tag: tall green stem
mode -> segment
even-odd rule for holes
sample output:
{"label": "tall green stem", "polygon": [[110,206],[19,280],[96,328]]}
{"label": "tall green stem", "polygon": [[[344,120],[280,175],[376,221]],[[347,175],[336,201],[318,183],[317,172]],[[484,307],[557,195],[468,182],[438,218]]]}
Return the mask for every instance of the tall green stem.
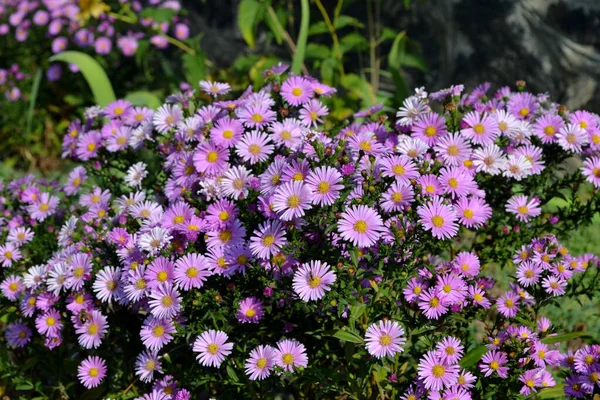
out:
{"label": "tall green stem", "polygon": [[310,19],[310,11],[309,0],[301,0],[301,21],[299,34],[296,43],[296,52],[293,59],[291,70],[294,74],[300,74],[304,61],[307,42]]}

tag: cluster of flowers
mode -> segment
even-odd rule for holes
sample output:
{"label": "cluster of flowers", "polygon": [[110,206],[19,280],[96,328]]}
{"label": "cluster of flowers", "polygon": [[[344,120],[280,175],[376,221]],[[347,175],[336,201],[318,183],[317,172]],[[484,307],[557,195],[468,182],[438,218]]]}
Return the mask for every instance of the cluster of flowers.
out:
{"label": "cluster of flowers", "polygon": [[0,69],[0,89],[4,94],[6,99],[10,102],[14,102],[19,100],[22,98],[22,94],[21,90],[18,86],[18,83],[28,77],[24,72],[21,71],[19,65],[13,64],[10,68],[6,69]]}
{"label": "cluster of flowers", "polygon": [[[136,53],[140,41],[148,36],[151,44],[161,50],[169,46],[167,35],[171,34],[180,41],[189,38],[189,26],[177,15],[182,5],[176,0],[158,0],[149,2],[152,9],[173,11],[170,21],[158,22],[143,14],[146,6],[139,0],[114,1],[107,4],[100,0],[88,0],[84,1],[68,0],[51,1],[5,0],[0,5],[0,36],[13,35],[16,42],[25,42],[29,39],[36,40],[43,37],[50,41],[47,47],[53,54],[75,48],[82,50],[90,48],[97,54],[103,56],[110,54],[115,45],[123,55],[129,57]],[[47,78],[51,81],[59,80],[63,72],[59,64],[53,64],[47,71]],[[126,23],[125,27],[117,26],[117,23]],[[77,66],[71,65],[71,69],[75,70]],[[126,12],[110,12],[121,10]]]}
{"label": "cluster of flowers", "polygon": [[[323,130],[327,98],[336,91],[311,77],[287,76],[282,64],[266,72],[268,85],[254,93],[251,88],[236,99],[215,101],[231,89],[226,83],[200,82],[201,89],[216,99],[209,105],[200,105],[192,89],[172,96],[156,112],[121,100],[87,110],[85,122],[72,122],[63,143],[63,156],[86,162],[87,168],[75,167],[62,187],[27,176],[6,185],[5,242],[0,249],[0,262],[11,271],[0,286],[5,298],[19,302],[21,317],[35,319],[35,328],[50,349],[62,344],[65,324],[72,324],[80,346],[92,354],[79,365],[79,379],[87,388],[99,385],[108,373],[104,358],[97,356],[108,334],[110,310],[119,305],[143,321],[139,336],[144,348],[136,360],[136,373],[143,382],[154,382],[155,395],[182,400],[190,397],[164,370],[161,354],[170,344],[196,338],[188,346],[202,367],[217,367],[241,350],[228,337],[237,327],[275,323],[286,312],[298,319],[319,318],[329,311],[332,303],[321,301],[331,291],[345,315],[351,301],[359,300],[368,308],[381,306],[376,295],[377,281],[401,286],[407,306],[399,298],[385,304],[388,318],[366,312],[377,323],[366,324],[365,350],[376,358],[392,357],[404,350],[404,329],[397,321],[406,322],[415,302],[420,321],[444,324],[444,315],[489,308],[494,301],[489,291],[494,282],[479,275],[481,264],[476,252],[460,252],[449,261],[423,266],[413,261],[439,249],[446,239],[459,239],[459,229],[478,231],[492,222],[492,216],[506,211],[522,224],[542,221],[539,199],[516,192],[507,202],[488,195],[484,178],[496,175],[507,187],[516,181],[524,182],[544,170],[544,148],[585,157],[582,175],[598,187],[598,116],[582,111],[570,113],[543,97],[501,88],[490,101],[485,97],[486,85],[461,98],[462,86],[427,95],[422,89],[406,100],[393,125],[374,107],[356,114],[354,123],[332,131]],[[453,332],[420,360],[414,384],[405,398],[469,398],[475,375],[458,367],[464,351],[465,332]],[[309,367],[309,359],[320,357],[317,345],[308,347],[309,336],[287,324],[283,336],[264,338],[242,356],[249,380],[261,380],[271,375],[289,376]],[[553,238],[541,238],[520,251],[518,281],[525,287],[541,282],[547,292],[558,296],[572,273],[583,270],[593,257],[570,258]],[[30,322],[24,319],[9,324],[5,337],[10,346],[26,346],[33,338]],[[196,321],[191,317],[202,298],[221,301],[222,326],[215,326],[217,320]],[[500,314],[509,320],[528,299],[515,289],[496,300]],[[57,246],[41,256],[48,260],[38,266],[28,263],[38,236],[56,235]],[[487,370],[505,375],[500,347],[483,357]],[[226,298],[212,290],[224,282],[238,294]],[[345,327],[344,317],[322,319],[329,329]],[[437,100],[446,108],[442,115],[431,110]],[[524,377],[527,388],[542,386],[537,370],[532,387]],[[350,283],[337,279],[341,273],[349,273]],[[249,284],[249,275],[267,285]]]}

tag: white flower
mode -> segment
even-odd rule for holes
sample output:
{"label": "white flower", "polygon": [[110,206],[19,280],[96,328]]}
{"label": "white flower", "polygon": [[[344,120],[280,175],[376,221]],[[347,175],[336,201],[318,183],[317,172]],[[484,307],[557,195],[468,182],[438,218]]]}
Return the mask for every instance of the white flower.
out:
{"label": "white flower", "polygon": [[518,181],[530,174],[530,170],[532,169],[532,164],[526,157],[522,156],[517,156],[511,153],[508,157],[503,169],[504,169],[503,175],[507,177],[516,179]]}
{"label": "white flower", "polygon": [[430,111],[430,107],[424,102],[415,96],[411,96],[404,100],[403,105],[399,110],[396,115],[399,120],[399,124],[404,126],[408,126],[413,124],[417,120],[419,116]]}
{"label": "white flower", "polygon": [[221,186],[223,195],[230,197],[236,200],[241,196],[246,196],[248,192],[248,181],[250,177],[249,171],[243,166],[238,166],[230,169],[223,177],[221,181]]}
{"label": "white flower", "polygon": [[23,276],[23,283],[27,288],[34,289],[38,287],[43,281],[47,272],[47,267],[44,265],[39,265],[37,266],[33,266],[29,268],[27,272]]}
{"label": "white flower", "polygon": [[70,268],[64,263],[56,263],[53,270],[48,273],[49,277],[46,282],[48,290],[53,292],[56,295],[58,295],[66,282],[68,273]]}
{"label": "white flower", "polygon": [[127,173],[124,179],[126,184],[131,187],[140,187],[143,179],[147,176],[147,169],[146,171],[147,165],[143,162],[138,162],[130,167],[127,171]]}
{"label": "white flower", "polygon": [[491,175],[497,175],[501,173],[506,161],[502,150],[494,143],[483,148],[476,149],[473,155],[473,164],[476,168],[477,173],[482,171]]}
{"label": "white flower", "polygon": [[147,233],[141,235],[138,241],[138,247],[142,250],[146,251],[152,255],[156,254],[170,242],[172,238],[168,230],[160,227],[154,227]]}

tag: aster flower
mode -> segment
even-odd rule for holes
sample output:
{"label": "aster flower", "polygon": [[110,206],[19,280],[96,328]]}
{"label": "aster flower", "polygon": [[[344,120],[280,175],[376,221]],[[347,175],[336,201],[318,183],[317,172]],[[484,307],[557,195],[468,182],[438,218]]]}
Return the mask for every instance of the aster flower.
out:
{"label": "aster flower", "polygon": [[427,113],[420,116],[412,125],[413,137],[421,140],[426,143],[432,148],[438,142],[440,138],[446,135],[447,131],[444,118],[435,113]]}
{"label": "aster flower", "polygon": [[44,334],[48,337],[55,337],[59,335],[62,329],[63,325],[60,317],[60,313],[54,309],[50,309],[45,313],[37,317],[35,322],[36,328],[40,334]]}
{"label": "aster flower", "polygon": [[506,211],[516,215],[516,218],[523,222],[527,222],[533,217],[539,216],[541,214],[540,201],[536,198],[529,199],[527,196],[521,195],[515,195],[507,202],[506,207]]}
{"label": "aster flower", "polygon": [[566,280],[559,277],[552,276],[548,276],[542,280],[542,285],[547,293],[553,296],[559,296],[564,295],[567,284]]}
{"label": "aster flower", "polygon": [[439,138],[436,143],[434,149],[438,158],[444,161],[444,164],[450,166],[458,166],[463,165],[464,160],[468,160],[471,154],[471,147],[467,140],[458,134],[449,134]]}
{"label": "aster flower", "polygon": [[430,288],[430,289],[423,291],[419,298],[418,304],[424,315],[428,318],[437,320],[441,315],[445,314],[448,310],[448,297],[442,295],[438,289],[434,288]]}
{"label": "aster flower", "polygon": [[21,276],[11,275],[4,279],[0,285],[0,289],[4,297],[11,301],[15,301],[19,295],[24,289]]}
{"label": "aster flower", "polygon": [[140,336],[145,347],[150,350],[154,351],[159,350],[172,340],[176,330],[172,321],[157,318],[152,315],[150,315],[144,322],[140,331]]}
{"label": "aster flower", "polygon": [[446,387],[450,387],[455,384],[458,378],[459,367],[456,365],[450,365],[446,363],[439,357],[435,351],[431,351],[426,353],[419,363],[417,369],[419,378],[423,381],[423,383],[426,389],[438,391]]}
{"label": "aster flower", "polygon": [[294,118],[287,118],[280,122],[276,121],[269,128],[269,132],[271,132],[271,137],[276,144],[284,146],[293,150],[297,148],[302,142],[302,133],[303,129],[301,122]]}
{"label": "aster flower", "polygon": [[297,341],[292,339],[286,339],[278,342],[274,355],[275,363],[286,371],[291,372],[296,368],[301,367],[306,368],[308,364],[308,359],[305,346]]}
{"label": "aster flower", "polygon": [[382,320],[377,323],[371,324],[367,329],[365,339],[367,351],[372,355],[378,358],[388,357],[392,357],[404,351],[403,346],[406,342],[403,329],[396,321]]}
{"label": "aster flower", "polygon": [[276,120],[276,113],[270,109],[268,104],[251,104],[235,110],[238,118],[246,127],[256,129],[263,129],[270,125],[274,121]]}
{"label": "aster flower", "polygon": [[234,147],[240,140],[244,132],[244,128],[240,121],[236,119],[228,117],[224,117],[216,121],[210,132],[211,141],[215,143],[218,146],[230,148]]}
{"label": "aster flower", "polygon": [[23,320],[18,320],[18,321],[10,323],[6,326],[5,334],[5,338],[8,346],[15,348],[19,347],[23,347],[29,343],[31,339],[32,333],[28,326],[21,321]]}
{"label": "aster flower", "polygon": [[218,96],[223,95],[228,93],[231,89],[230,85],[227,83],[216,82],[201,80],[199,84],[201,90],[210,95],[216,98]]}
{"label": "aster flower", "polygon": [[481,362],[479,366],[482,373],[487,377],[491,375],[495,372],[502,378],[507,378],[508,374],[509,368],[504,366],[508,361],[506,353],[500,351],[492,350],[483,355]]}
{"label": "aster flower", "polygon": [[120,269],[113,267],[106,267],[97,273],[97,277],[93,285],[93,289],[98,299],[103,302],[110,302],[114,299],[119,296],[120,292],[119,281],[120,283]]}
{"label": "aster flower", "polygon": [[313,93],[313,89],[311,83],[306,78],[298,76],[291,76],[282,84],[280,93],[284,100],[293,106],[299,106],[309,101]]}
{"label": "aster flower", "polygon": [[311,194],[309,188],[300,181],[293,181],[283,184],[282,186],[278,187],[273,196],[273,211],[280,212],[280,220],[287,221],[304,216],[306,210],[311,208],[310,200]]}
{"label": "aster flower", "polygon": [[228,336],[225,332],[213,330],[203,332],[195,341],[193,347],[194,352],[199,353],[196,357],[200,364],[204,366],[220,367],[223,361],[231,352],[233,347],[233,343],[227,343]]}
{"label": "aster flower", "polygon": [[398,119],[398,123],[403,126],[409,126],[413,124],[420,116],[431,111],[430,107],[423,101],[419,98],[415,96],[410,96],[404,100],[402,105],[396,115]]}
{"label": "aster flower", "polygon": [[86,349],[97,348],[101,343],[103,338],[108,330],[107,318],[100,312],[96,310],[92,310],[89,314],[90,318],[82,325],[76,329],[76,333],[79,335],[78,340],[80,345]]}
{"label": "aster flower", "polygon": [[157,351],[150,351],[146,350],[141,353],[137,356],[136,363],[135,362],[136,370],[135,374],[139,376],[141,381],[147,383],[152,381],[154,376],[154,372],[163,373],[162,367],[159,358]]}
{"label": "aster flower", "polygon": [[330,167],[318,167],[307,176],[306,181],[306,185],[311,193],[311,202],[316,205],[332,205],[339,196],[339,193],[344,187],[341,174],[335,169]]}
{"label": "aster flower", "polygon": [[311,99],[308,103],[304,104],[302,108],[299,113],[299,118],[302,124],[303,124],[307,127],[312,127],[316,128],[318,124],[323,122],[322,117],[328,115],[329,110],[326,106],[322,104],[319,100],[315,99]]}
{"label": "aster flower", "polygon": [[243,160],[253,164],[267,160],[269,156],[273,151],[274,147],[270,140],[268,135],[259,131],[251,131],[245,135],[242,139],[236,146],[236,152]]}
{"label": "aster flower", "polygon": [[189,290],[192,288],[198,288],[202,287],[207,278],[212,275],[212,270],[208,262],[204,256],[193,253],[185,255],[175,262],[174,279],[175,283],[183,290]]}
{"label": "aster flower", "polygon": [[577,153],[580,153],[582,150],[582,146],[586,145],[589,141],[589,137],[586,131],[578,125],[571,124],[567,124],[556,134],[556,138],[558,143],[563,149]]}
{"label": "aster flower", "polygon": [[83,361],[78,367],[78,376],[81,383],[88,389],[93,388],[99,385],[105,377],[107,370],[105,362],[102,358],[94,356],[90,356]]}
{"label": "aster flower", "polygon": [[264,316],[263,306],[261,301],[255,297],[248,297],[239,302],[239,307],[238,311],[237,316],[238,321],[245,323],[258,323],[260,319]]}
{"label": "aster flower", "polygon": [[180,301],[181,303],[181,298],[177,289],[168,283],[160,285],[149,294],[149,299],[150,312],[158,318],[166,319],[171,318],[178,314],[181,308]]}
{"label": "aster flower", "polygon": [[496,303],[498,307],[498,311],[507,318],[511,318],[517,315],[518,309],[519,300],[520,300],[519,296],[509,291],[499,297]]}
{"label": "aster flower", "polygon": [[166,229],[159,227],[154,227],[148,232],[141,235],[138,240],[138,245],[140,249],[146,251],[151,255],[155,255],[162,249],[169,244],[172,239],[172,235]]}
{"label": "aster flower", "polygon": [[141,187],[142,183],[142,180],[146,177],[148,173],[146,169],[147,165],[143,162],[139,162],[129,167],[124,178],[125,183],[130,187],[137,188]]}
{"label": "aster flower", "polygon": [[153,123],[156,129],[160,133],[165,133],[174,128],[182,121],[183,117],[183,111],[179,105],[170,105],[166,104],[158,108],[153,117]]}
{"label": "aster flower", "polygon": [[323,262],[313,260],[308,263],[302,264],[295,273],[293,281],[293,288],[303,301],[317,300],[323,297],[327,291],[331,290],[331,285],[335,282],[336,276],[335,272],[333,272],[328,264]]}
{"label": "aster flower", "polygon": [[363,205],[357,206],[349,206],[342,215],[338,223],[338,231],[343,239],[352,242],[355,246],[366,247],[374,245],[381,236],[381,233],[384,229],[383,221],[377,212],[371,208]]}
{"label": "aster flower", "polygon": [[582,174],[586,177],[586,180],[592,184],[597,188],[600,188],[600,157],[591,157],[584,160],[583,165],[581,169]]}
{"label": "aster flower", "polygon": [[403,182],[395,181],[390,187],[383,195],[383,200],[384,200],[381,204],[382,209],[387,212],[399,211],[403,209],[403,207],[410,205],[414,199],[414,193],[411,186]]}
{"label": "aster flower", "polygon": [[460,223],[469,228],[479,228],[486,222],[487,222],[492,215],[492,209],[483,199],[476,197],[468,198],[464,197],[457,200],[454,207]]}
{"label": "aster flower", "polygon": [[556,134],[564,128],[565,124],[562,118],[557,115],[544,114],[537,118],[533,125],[533,134],[540,138],[543,144],[551,143],[556,141]]}
{"label": "aster flower", "polygon": [[381,162],[381,171],[383,176],[392,177],[399,181],[409,184],[411,180],[419,177],[416,165],[408,156],[403,156],[393,155],[383,159]]}
{"label": "aster flower", "polygon": [[259,226],[258,230],[256,230],[251,238],[250,249],[254,256],[264,259],[268,259],[287,243],[287,240],[285,236],[285,230],[280,221],[274,221],[272,222],[265,222]]}
{"label": "aster flower", "polygon": [[453,337],[449,336],[443,339],[437,344],[436,348],[438,356],[444,361],[448,364],[453,365],[457,363],[462,358],[464,347],[459,340]]}
{"label": "aster flower", "polygon": [[436,196],[428,204],[417,207],[417,213],[420,218],[420,222],[427,231],[431,231],[433,236],[439,239],[444,239],[452,237],[456,235],[458,231],[458,225],[456,224],[457,216],[455,210],[450,206],[443,204],[441,198]]}
{"label": "aster flower", "polygon": [[39,199],[33,204],[27,206],[27,210],[31,217],[41,222],[45,220],[48,217],[54,214],[58,206],[59,202],[59,198],[51,195],[47,193],[41,193]]}
{"label": "aster flower", "polygon": [[250,380],[261,380],[269,376],[274,365],[275,357],[275,349],[270,346],[261,345],[251,351],[245,365],[246,373]]}
{"label": "aster flower", "polygon": [[18,247],[13,243],[9,242],[2,246],[0,246],[0,262],[3,267],[10,267],[15,262],[21,259],[22,255]]}
{"label": "aster flower", "polygon": [[500,133],[498,123],[494,117],[490,115],[482,114],[473,111],[466,114],[462,121],[468,127],[461,130],[461,135],[470,140],[475,144],[486,146],[493,144],[496,138]]}
{"label": "aster flower", "polygon": [[503,175],[509,178],[513,178],[518,181],[522,180],[525,177],[529,174],[533,166],[532,162],[528,160],[525,156],[512,154],[507,157],[506,161],[503,166]]}
{"label": "aster flower", "polygon": [[227,162],[229,153],[227,149],[216,145],[210,142],[203,142],[196,150],[193,157],[194,166],[198,172],[204,173],[210,176],[216,176],[223,172],[227,168],[228,164]]}

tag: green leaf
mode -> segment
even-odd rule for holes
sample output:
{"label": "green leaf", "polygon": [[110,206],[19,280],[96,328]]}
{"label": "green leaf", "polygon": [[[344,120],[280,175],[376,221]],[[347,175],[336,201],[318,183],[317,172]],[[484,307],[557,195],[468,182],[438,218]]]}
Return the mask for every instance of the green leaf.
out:
{"label": "green leaf", "polygon": [[417,68],[418,69],[425,72],[429,69],[424,59],[420,55],[412,53],[405,53],[403,58],[400,60],[402,66]]}
{"label": "green leaf", "polygon": [[298,37],[296,43],[296,51],[294,55],[291,70],[292,73],[299,75],[301,72],[304,61],[307,42],[308,32],[310,21],[310,11],[309,0],[301,0],[301,16],[300,29]]}
{"label": "green leaf", "polygon": [[358,249],[354,248],[349,251],[352,261],[353,264],[356,268],[358,265]]}
{"label": "green leaf", "polygon": [[369,47],[369,43],[367,38],[363,34],[356,32],[352,32],[345,36],[340,39],[340,51],[343,53],[366,51]]}
{"label": "green leaf", "polygon": [[336,229],[338,225],[334,223],[332,224],[331,224],[324,230],[325,235],[327,235]]}
{"label": "green leaf", "polygon": [[42,69],[38,68],[35,75],[32,88],[30,95],[30,102],[27,117],[27,127],[26,132],[29,133],[31,132],[31,129],[35,107],[36,102],[42,77]]}
{"label": "green leaf", "polygon": [[239,379],[234,369],[229,365],[227,365],[226,370],[228,375],[234,382],[238,382],[239,380]]}
{"label": "green leaf", "polygon": [[337,67],[339,61],[335,58],[329,58],[322,61],[320,70],[321,74],[321,79],[323,83],[330,85],[334,85],[334,80],[335,70]]}
{"label": "green leaf", "polygon": [[259,16],[263,8],[263,3],[256,0],[241,0],[238,10],[238,26],[246,43],[253,49],[255,46],[255,28],[259,21]]}
{"label": "green leaf", "polygon": [[116,100],[116,98],[111,83],[102,67],[90,56],[84,53],[76,51],[66,51],[50,57],[49,62],[60,61],[75,64],[81,72],[89,85],[95,100],[98,105],[103,107]]}
{"label": "green leaf", "polygon": [[149,18],[158,23],[170,22],[177,14],[178,12],[171,8],[145,8],[141,13],[141,18]]}
{"label": "green leaf", "polygon": [[468,368],[476,364],[480,361],[482,357],[488,350],[485,345],[479,345],[467,352],[466,354],[459,363],[462,368]]}
{"label": "green leaf", "polygon": [[182,56],[183,63],[184,69],[184,73],[189,83],[194,87],[198,85],[199,81],[205,78],[206,74],[206,57],[203,51],[198,50],[195,55],[187,53]]}
{"label": "green leaf", "polygon": [[276,17],[269,12],[265,12],[265,21],[272,33],[278,45],[281,45],[283,42],[283,35],[279,27],[284,27],[286,20],[286,15],[284,9],[280,9],[276,11]]}
{"label": "green leaf", "polygon": [[153,93],[148,91],[137,91],[131,92],[126,96],[125,95],[125,100],[130,101],[133,105],[140,106],[145,106],[151,108],[155,110],[160,107],[162,103],[159,97]]}
{"label": "green leaf", "polygon": [[571,333],[567,333],[553,336],[549,336],[541,340],[542,343],[547,344],[552,344],[560,342],[564,342],[571,339],[582,337],[592,337],[592,335],[587,332],[569,332]]}
{"label": "green leaf", "polygon": [[341,29],[345,27],[350,26],[358,28],[364,28],[364,24],[359,20],[356,18],[349,16],[345,15],[341,15],[335,20],[334,25],[336,29]]}
{"label": "green leaf", "polygon": [[318,21],[310,26],[308,33],[309,36],[315,35],[324,34],[329,32],[327,25],[324,21]]}
{"label": "green leaf", "polygon": [[341,340],[348,342],[361,344],[363,343],[363,339],[357,335],[353,333],[343,330],[338,330],[333,336]]}
{"label": "green leaf", "polygon": [[539,391],[536,397],[536,399],[545,399],[564,398],[564,384],[559,384],[555,386],[550,388],[544,388]]}
{"label": "green leaf", "polygon": [[405,51],[406,41],[406,31],[402,31],[395,38],[389,53],[388,60],[389,65],[396,88],[395,98],[396,106],[399,106],[409,94],[409,89],[401,70],[401,59],[402,55]]}
{"label": "green leaf", "polygon": [[331,54],[330,48],[322,44],[308,43],[306,50],[306,58],[309,59],[321,59],[321,60],[329,58]]}
{"label": "green leaf", "polygon": [[25,382],[16,386],[15,389],[18,391],[26,391],[31,390],[35,387],[34,386],[31,382]]}

